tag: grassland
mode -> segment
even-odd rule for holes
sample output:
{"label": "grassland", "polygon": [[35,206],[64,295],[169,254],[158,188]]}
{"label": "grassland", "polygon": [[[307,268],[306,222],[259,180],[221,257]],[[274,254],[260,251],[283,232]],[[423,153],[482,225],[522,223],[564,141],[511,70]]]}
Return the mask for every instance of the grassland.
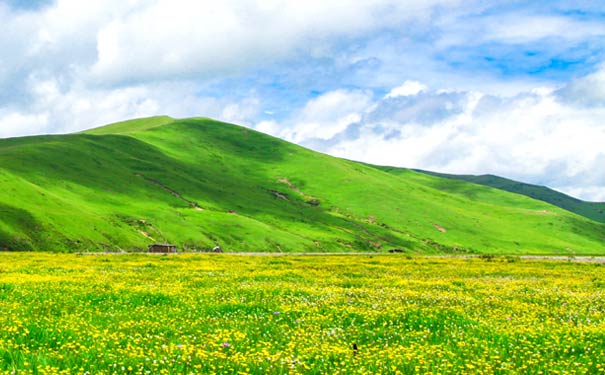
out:
{"label": "grassland", "polygon": [[427,258],[392,255],[321,256],[270,256],[248,257],[229,255],[87,255],[32,253],[0,253],[0,374],[189,374],[193,373],[242,374],[414,374],[597,374],[605,371],[605,278],[602,264],[520,260],[516,258]]}
{"label": "grassland", "polygon": [[435,176],[464,181],[491,187],[523,195],[555,205],[571,212],[573,212],[598,222],[605,222],[605,202],[589,202],[580,200],[543,186],[539,186],[520,182],[492,175],[457,175],[438,173],[427,171],[419,171]]}
{"label": "grassland", "polygon": [[315,252],[369,251],[384,252],[395,247],[408,253],[587,254],[605,254],[605,225],[534,199],[474,184],[431,176],[409,170],[390,173],[372,166],[323,155],[246,128],[202,118],[176,120],[169,117],[154,117],[123,122],[76,134],[0,139],[0,249],[16,250],[81,251],[140,251],[153,242],[171,242],[186,250],[212,249],[217,243],[226,251]]}

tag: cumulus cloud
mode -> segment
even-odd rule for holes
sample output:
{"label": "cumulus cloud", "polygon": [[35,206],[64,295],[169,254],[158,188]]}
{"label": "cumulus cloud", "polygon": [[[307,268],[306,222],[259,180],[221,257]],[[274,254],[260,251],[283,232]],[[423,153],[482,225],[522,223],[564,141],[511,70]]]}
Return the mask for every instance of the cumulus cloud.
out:
{"label": "cumulus cloud", "polygon": [[[333,55],[333,47],[384,29],[397,27],[408,20],[428,18],[435,6],[457,5],[458,0],[409,1],[404,3],[393,0],[374,0],[366,2],[335,1],[327,2],[317,0],[297,2],[283,0],[242,2],[234,0],[217,1],[119,0],[89,1],[58,0],[37,2],[32,6],[20,6],[20,2],[0,2],[0,23],[4,26],[0,38],[0,51],[11,51],[0,56],[0,112],[5,120],[1,133],[5,136],[66,131],[125,117],[135,117],[142,114],[197,115],[211,116],[242,123],[251,123],[249,119],[263,112],[258,98],[241,98],[247,94],[211,91],[209,95],[204,93],[208,86],[287,59],[319,59]],[[174,98],[180,96],[180,105]]]}
{"label": "cumulus cloud", "polygon": [[573,80],[556,92],[557,97],[564,102],[571,103],[585,107],[605,107],[605,65],[596,72],[587,76],[578,78]]}
{"label": "cumulus cloud", "polygon": [[407,80],[403,84],[392,89],[389,92],[385,97],[385,99],[391,98],[395,98],[403,96],[411,96],[416,95],[422,91],[426,90],[427,86],[417,81],[413,81]]}
{"label": "cumulus cloud", "polygon": [[[442,0],[401,2],[392,0],[378,0],[358,2],[344,1],[316,1],[295,2],[283,0],[242,2],[234,0],[212,1],[159,0],[148,4],[139,11],[122,14],[100,29],[97,36],[98,59],[92,68],[93,74],[99,79],[117,82],[182,76],[226,74],[293,56],[301,53],[317,57],[326,54],[332,44],[339,38],[362,36],[369,31],[379,28],[392,27],[412,18],[430,12],[433,6],[453,4],[458,1]],[[158,20],[164,20],[158,27]]]}
{"label": "cumulus cloud", "polygon": [[48,123],[48,115],[44,113],[33,115],[24,114],[16,111],[4,110],[0,112],[0,123],[5,125],[0,128],[0,137],[9,137],[15,134],[30,135],[43,133],[46,131]]}
{"label": "cumulus cloud", "polygon": [[497,12],[491,11],[489,3],[485,2],[481,4],[475,4],[476,11],[472,12],[455,13],[439,20],[442,28],[450,31],[438,40],[439,47],[444,47],[463,44],[472,45],[491,43],[500,43],[520,46],[535,42],[542,42],[552,39],[565,44],[577,41],[585,41],[594,38],[599,38],[605,36],[605,26],[600,19],[592,19],[588,17],[573,17],[573,8],[566,13],[537,13],[528,9],[514,7]]}
{"label": "cumulus cloud", "polygon": [[371,102],[372,93],[364,91],[335,90],[324,94],[311,100],[299,111],[294,115],[296,122],[290,126],[286,127],[280,134],[281,137],[292,142],[299,143],[311,138],[316,138],[326,140],[345,130],[349,126],[360,121],[364,112],[367,110]]}
{"label": "cumulus cloud", "polygon": [[511,43],[523,43],[554,37],[569,40],[583,40],[590,37],[599,37],[605,35],[605,26],[602,22],[594,21],[589,22],[571,19],[560,15],[543,15],[537,16],[533,15],[521,14],[514,12],[504,17],[489,17],[484,20],[487,27],[487,32],[479,35],[483,38]]}
{"label": "cumulus cloud", "polygon": [[135,86],[120,88],[90,89],[80,84],[64,87],[55,79],[40,80],[32,79],[29,84],[28,91],[31,102],[26,112],[15,107],[0,109],[0,137],[4,137],[50,133],[67,133],[128,119],[167,113],[175,117],[189,117],[202,114],[220,120],[246,124],[251,123],[257,112],[258,99],[253,96],[247,96],[240,100],[218,99],[211,97],[201,97],[196,94],[195,86],[187,83],[160,83],[151,85]]}
{"label": "cumulus cloud", "polygon": [[220,120],[247,126],[253,126],[253,120],[258,117],[260,109],[260,100],[255,96],[249,96],[238,102],[234,102],[226,104],[217,118]]}

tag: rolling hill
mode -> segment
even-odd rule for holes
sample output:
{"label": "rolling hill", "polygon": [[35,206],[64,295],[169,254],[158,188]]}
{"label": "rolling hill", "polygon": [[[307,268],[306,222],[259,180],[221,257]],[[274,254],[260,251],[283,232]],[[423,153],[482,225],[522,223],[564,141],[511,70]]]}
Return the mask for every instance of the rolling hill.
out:
{"label": "rolling hill", "polygon": [[416,170],[417,171],[435,176],[452,179],[460,180],[491,187],[527,196],[539,200],[543,201],[599,222],[605,223],[605,202],[588,202],[580,200],[554,190],[547,187],[524,183],[492,175],[456,175],[440,173],[430,171]]}
{"label": "rolling hill", "polygon": [[218,244],[226,251],[310,252],[369,251],[383,252],[395,248],[407,252],[466,254],[471,253],[526,254],[605,254],[605,225],[538,200],[475,184],[430,175],[402,168],[395,173],[373,166],[324,155],[246,128],[203,118],[179,119],[154,117],[118,123],[75,134],[0,139],[0,248],[11,250],[88,251],[139,251],[156,242],[171,242],[186,250],[205,250]]}

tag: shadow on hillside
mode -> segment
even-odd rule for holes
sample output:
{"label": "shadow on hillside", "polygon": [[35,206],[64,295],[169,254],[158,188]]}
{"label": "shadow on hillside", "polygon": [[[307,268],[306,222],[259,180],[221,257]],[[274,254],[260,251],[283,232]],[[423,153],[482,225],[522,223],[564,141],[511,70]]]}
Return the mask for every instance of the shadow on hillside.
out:
{"label": "shadow on hillside", "polygon": [[42,228],[38,221],[27,211],[6,204],[0,203],[0,220],[4,225],[10,227],[14,233],[21,233],[24,235],[14,235],[0,229],[0,250],[19,250],[21,251],[34,250],[39,243],[40,235]]}
{"label": "shadow on hillside", "polygon": [[[178,208],[188,208],[187,200],[200,202],[200,206],[223,212],[234,210],[240,215],[248,216],[312,241],[311,234],[297,234],[296,228],[307,227],[309,233],[318,228],[323,233],[336,232],[348,237],[357,250],[371,249],[374,243],[380,242],[399,247],[409,247],[411,243],[381,227],[364,223],[352,218],[348,219],[334,216],[327,207],[310,205],[270,177],[271,164],[282,161],[295,147],[283,142],[242,128],[208,129],[195,123],[185,124],[170,131],[181,131],[184,136],[179,139],[166,139],[160,148],[131,136],[77,134],[61,136],[48,136],[26,139],[17,156],[0,153],[0,165],[40,187],[58,192],[62,189],[81,197],[83,203],[98,203],[105,213],[114,209],[114,217],[127,206],[140,206],[151,201]],[[29,228],[37,227],[33,217],[26,212],[13,211],[12,215],[32,224]],[[288,199],[279,199],[274,192],[279,188]],[[154,134],[152,130],[146,137],[166,136],[166,132]],[[19,232],[32,234],[20,225]],[[141,218],[146,215],[127,210]],[[161,183],[150,183],[149,178]],[[180,199],[174,192],[187,199]],[[183,149],[177,143],[183,141]]]}

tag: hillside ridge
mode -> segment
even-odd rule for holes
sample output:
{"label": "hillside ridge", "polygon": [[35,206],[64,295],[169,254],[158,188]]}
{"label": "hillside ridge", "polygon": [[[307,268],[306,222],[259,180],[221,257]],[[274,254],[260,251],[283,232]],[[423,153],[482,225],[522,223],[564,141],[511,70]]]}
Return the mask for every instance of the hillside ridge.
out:
{"label": "hillside ridge", "polygon": [[141,251],[154,241],[171,242],[188,251],[204,251],[219,245],[227,252],[326,252],[359,251],[386,252],[395,249],[408,253],[499,254],[605,254],[604,225],[534,199],[462,181],[447,179],[405,169],[393,174],[383,168],[324,155],[250,129],[205,118],[176,119],[160,116],[122,122],[74,134],[5,139],[0,141],[0,248],[10,250],[89,251]]}
{"label": "hillside ridge", "polygon": [[490,174],[478,175],[459,175],[440,173],[415,169],[416,171],[440,177],[465,181],[523,195],[552,204],[569,211],[599,222],[605,223],[605,202],[594,202],[584,201],[549,188],[547,187],[521,182]]}
{"label": "hillside ridge", "polygon": [[126,134],[139,131],[143,131],[167,125],[177,120],[169,116],[161,115],[163,116],[155,116],[144,118],[127,120],[109,124],[79,132],[82,134],[91,134],[95,135],[110,134]]}

